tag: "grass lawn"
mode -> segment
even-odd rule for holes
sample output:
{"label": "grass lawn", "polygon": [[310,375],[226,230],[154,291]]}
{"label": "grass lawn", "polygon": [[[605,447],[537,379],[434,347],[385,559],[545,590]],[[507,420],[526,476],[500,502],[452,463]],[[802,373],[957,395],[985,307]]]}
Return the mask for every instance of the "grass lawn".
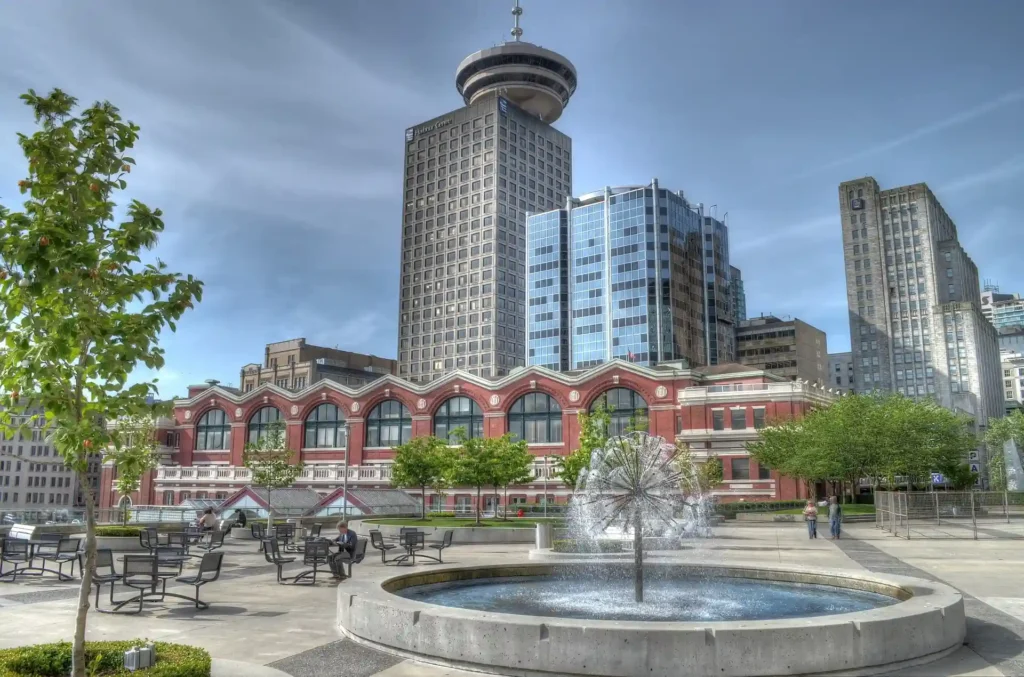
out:
{"label": "grass lawn", "polygon": [[[841,506],[845,515],[871,515],[875,514],[875,506],[871,504],[847,504]],[[773,514],[800,515],[804,512],[802,508],[795,508],[785,510],[773,511]],[[828,507],[818,507],[819,517],[823,514],[827,517],[828,512]]]}
{"label": "grass lawn", "polygon": [[473,527],[477,526],[503,528],[530,528],[539,522],[560,523],[562,518],[512,518],[507,520],[493,519],[482,519],[480,525],[476,525],[474,518],[438,517],[432,517],[425,520],[407,517],[405,518],[385,518],[364,520],[368,524],[394,525],[420,527]]}

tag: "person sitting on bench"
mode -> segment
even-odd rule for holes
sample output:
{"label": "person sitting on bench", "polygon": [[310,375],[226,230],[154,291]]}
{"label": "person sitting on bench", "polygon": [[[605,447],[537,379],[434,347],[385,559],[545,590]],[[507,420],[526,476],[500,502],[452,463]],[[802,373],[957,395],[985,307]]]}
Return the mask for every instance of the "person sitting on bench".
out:
{"label": "person sitting on bench", "polygon": [[339,547],[339,551],[329,557],[328,561],[332,574],[335,579],[345,579],[345,574],[344,563],[351,558],[354,553],[357,542],[357,536],[355,532],[348,529],[348,523],[345,521],[340,521],[337,525],[339,534],[335,541]]}

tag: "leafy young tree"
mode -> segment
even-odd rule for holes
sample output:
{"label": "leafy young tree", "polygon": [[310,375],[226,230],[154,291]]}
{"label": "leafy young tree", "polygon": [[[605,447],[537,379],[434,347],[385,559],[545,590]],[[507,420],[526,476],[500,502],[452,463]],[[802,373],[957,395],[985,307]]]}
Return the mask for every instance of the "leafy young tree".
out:
{"label": "leafy young tree", "polygon": [[610,412],[603,400],[595,406],[593,412],[587,413],[582,411],[578,413],[578,418],[580,430],[579,439],[579,447],[567,456],[560,459],[557,473],[560,479],[575,492],[580,474],[583,469],[590,467],[593,450],[604,448],[608,438],[607,433],[610,422]]}
{"label": "leafy young tree", "polygon": [[[156,450],[157,441],[153,415],[136,415],[121,419],[116,422],[114,432],[111,437],[112,448],[107,454],[105,460],[112,461],[118,470],[116,480],[117,491],[123,497],[129,496],[140,488],[142,476],[157,465]],[[127,505],[122,512],[122,524],[126,526],[128,518]]]}
{"label": "leafy young tree", "polygon": [[469,438],[464,428],[456,428],[453,432],[453,437],[458,441],[460,446],[455,467],[455,482],[460,485],[469,486],[476,489],[475,519],[477,524],[481,523],[480,507],[482,491],[482,487],[492,485],[497,461],[494,452],[496,447],[492,444],[488,444],[488,440],[479,437]]}
{"label": "leafy young tree", "polygon": [[[267,522],[268,529],[273,524],[272,499],[272,491],[292,486],[303,470],[303,463],[294,461],[294,452],[287,448],[283,424],[277,422],[270,425],[268,431],[255,442],[246,443],[243,453],[243,465],[249,469],[252,475],[251,482],[253,486],[267,488],[268,517]],[[347,495],[344,501],[348,502]]]}
{"label": "leafy young tree", "polygon": [[164,326],[175,330],[178,319],[201,298],[202,282],[170,272],[162,262],[143,263],[141,253],[154,247],[164,227],[161,211],[131,199],[119,223],[115,218],[115,198],[136,161],[127,154],[138,140],[139,126],[123,120],[117,108],[105,101],[76,113],[77,99],[56,88],[46,97],[31,91],[21,97],[32,111],[39,129],[31,135],[19,135],[19,143],[28,162],[28,175],[18,184],[25,201],[21,212],[0,205],[0,365],[0,387],[9,406],[0,419],[6,428],[30,400],[19,395],[31,393],[31,403],[41,406],[57,452],[78,477],[87,507],[85,557],[72,648],[74,677],[85,676],[84,641],[95,557],[95,497],[86,476],[90,454],[109,446],[111,435],[102,422],[148,412],[147,397],[156,391],[155,380],[128,385],[129,376],[138,364],[156,370],[165,364],[158,340]]}
{"label": "leafy young tree", "polygon": [[517,440],[513,434],[507,433],[499,438],[493,438],[487,441],[493,446],[493,454],[495,458],[495,471],[492,480],[496,489],[500,486],[504,491],[505,518],[507,519],[508,495],[508,487],[519,484],[524,484],[532,480],[533,476],[530,470],[535,457],[529,452],[527,443],[523,440]]}
{"label": "leafy young tree", "polygon": [[413,439],[406,443],[395,448],[395,456],[392,468],[392,484],[397,487],[408,488],[419,488],[421,492],[421,519],[426,520],[426,489],[445,482],[450,478],[452,458],[447,441],[433,436],[421,436]]}
{"label": "leafy young tree", "polygon": [[716,456],[711,456],[702,464],[698,465],[696,474],[699,486],[704,491],[710,491],[722,483],[724,478],[722,460]]}

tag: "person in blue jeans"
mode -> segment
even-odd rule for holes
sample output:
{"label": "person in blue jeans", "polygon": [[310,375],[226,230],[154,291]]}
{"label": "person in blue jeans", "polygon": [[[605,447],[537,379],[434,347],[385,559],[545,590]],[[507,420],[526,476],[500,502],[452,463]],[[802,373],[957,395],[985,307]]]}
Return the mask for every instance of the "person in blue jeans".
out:
{"label": "person in blue jeans", "polygon": [[817,539],[817,531],[816,527],[817,523],[817,508],[813,500],[808,500],[805,508],[803,512],[804,517],[807,524],[809,539]]}
{"label": "person in blue jeans", "polygon": [[837,497],[833,495],[830,497],[829,506],[829,511],[830,531],[832,540],[839,539],[841,531],[841,523],[843,515],[841,506],[839,505]]}

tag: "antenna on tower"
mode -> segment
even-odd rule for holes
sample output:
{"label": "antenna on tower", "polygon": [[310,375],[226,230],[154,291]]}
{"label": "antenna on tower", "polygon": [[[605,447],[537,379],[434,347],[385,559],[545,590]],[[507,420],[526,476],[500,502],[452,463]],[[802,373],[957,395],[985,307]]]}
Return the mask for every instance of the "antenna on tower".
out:
{"label": "antenna on tower", "polygon": [[511,30],[511,34],[516,42],[520,41],[523,31],[519,24],[520,18],[524,10],[519,5],[519,0],[515,0],[515,5],[512,11],[514,18],[514,26]]}

